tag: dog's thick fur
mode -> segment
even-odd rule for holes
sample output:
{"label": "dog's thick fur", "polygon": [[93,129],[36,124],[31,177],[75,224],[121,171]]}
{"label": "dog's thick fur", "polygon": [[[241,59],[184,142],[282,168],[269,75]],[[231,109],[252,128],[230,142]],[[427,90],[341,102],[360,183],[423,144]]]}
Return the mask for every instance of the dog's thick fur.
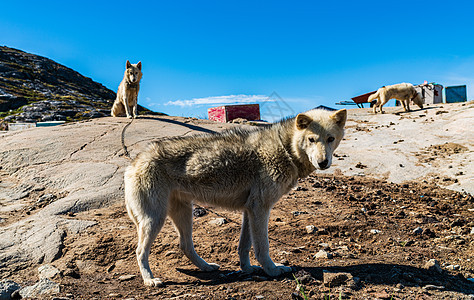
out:
{"label": "dog's thick fur", "polygon": [[370,95],[367,101],[370,103],[376,99],[378,99],[376,103],[373,107],[373,112],[377,114],[377,107],[380,107],[380,112],[383,113],[382,107],[391,99],[393,98],[401,102],[405,111],[410,111],[410,100],[417,104],[421,108],[423,108],[423,100],[419,93],[415,89],[413,85],[409,83],[401,83],[382,87],[378,89],[376,93]]}
{"label": "dog's thick fur", "polygon": [[192,240],[193,201],[244,212],[238,249],[241,269],[245,272],[251,272],[260,267],[250,265],[249,252],[252,245],[257,260],[268,275],[275,276],[291,271],[291,267],[275,265],[269,256],[268,225],[270,211],[274,204],[297,183],[297,179],[305,177],[316,169],[326,169],[331,165],[333,152],[343,137],[347,113],[344,109],[336,112],[321,110],[312,110],[267,127],[250,130],[232,130],[214,134],[205,134],[188,137],[180,137],[151,143],[146,150],[139,154],[125,171],[125,201],[128,213],[135,224],[138,232],[137,260],[145,285],[157,286],[162,284],[159,278],[153,277],[148,260],[151,245],[162,227],[167,215],[171,218],[179,234],[181,249],[191,262],[204,271],[212,271],[218,269],[219,265],[207,263],[195,252]]}
{"label": "dog's thick fur", "polygon": [[140,61],[136,64],[132,64],[127,60],[126,64],[126,68],[123,79],[120,84],[117,92],[116,99],[113,104],[111,111],[111,115],[114,117],[123,116],[127,116],[127,118],[135,118],[137,115],[137,109],[138,95],[140,87],[140,81],[142,77],[142,65]]}

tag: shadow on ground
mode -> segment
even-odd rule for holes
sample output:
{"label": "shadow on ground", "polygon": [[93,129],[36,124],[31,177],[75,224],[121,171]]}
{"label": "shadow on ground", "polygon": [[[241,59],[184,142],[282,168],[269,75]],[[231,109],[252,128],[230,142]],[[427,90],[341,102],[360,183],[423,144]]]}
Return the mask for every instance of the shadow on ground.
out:
{"label": "shadow on ground", "polygon": [[[434,271],[404,265],[392,264],[362,264],[342,267],[305,267],[293,266],[294,273],[288,273],[277,278],[277,280],[289,279],[294,280],[293,274],[301,272],[307,273],[311,275],[309,282],[314,281],[324,281],[324,272],[339,273],[349,273],[357,280],[359,288],[368,285],[390,285],[395,286],[398,284],[408,287],[423,287],[429,285],[435,286],[446,291],[454,291],[468,295],[474,293],[474,284],[469,281],[460,274],[453,275],[446,272],[438,273]],[[246,281],[251,280],[272,281],[276,278],[268,278],[263,271],[251,274],[246,274],[240,271],[219,270],[212,272],[204,272],[194,269],[187,269],[177,268],[177,271],[197,279],[198,283],[202,285],[218,285],[226,283]],[[183,285],[196,284],[196,281],[184,283],[180,283],[169,281],[164,284],[175,285]]]}

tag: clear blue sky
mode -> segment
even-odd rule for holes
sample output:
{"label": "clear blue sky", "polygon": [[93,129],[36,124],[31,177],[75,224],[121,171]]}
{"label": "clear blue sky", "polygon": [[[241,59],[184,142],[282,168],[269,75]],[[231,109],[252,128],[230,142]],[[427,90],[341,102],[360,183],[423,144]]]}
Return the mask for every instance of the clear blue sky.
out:
{"label": "clear blue sky", "polygon": [[138,102],[154,110],[181,116],[205,116],[209,106],[237,101],[262,101],[275,91],[293,111],[287,110],[286,114],[296,113],[320,105],[335,107],[334,103],[374,90],[383,85],[405,82],[417,84],[426,81],[448,85],[468,84],[468,98],[472,99],[470,90],[474,85],[474,1],[166,1],[2,1],[0,12],[0,44],[48,57],[85,75],[115,91],[120,83],[127,59],[134,63],[142,60],[144,76]]}

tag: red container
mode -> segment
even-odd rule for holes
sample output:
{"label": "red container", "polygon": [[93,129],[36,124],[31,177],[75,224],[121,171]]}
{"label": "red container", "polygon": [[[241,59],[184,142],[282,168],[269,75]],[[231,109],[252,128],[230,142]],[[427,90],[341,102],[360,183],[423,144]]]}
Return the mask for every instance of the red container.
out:
{"label": "red container", "polygon": [[260,120],[259,104],[249,104],[245,105],[228,105],[210,108],[208,110],[208,116],[209,120],[211,120],[226,123],[224,122],[229,122],[233,120],[238,118],[242,118],[251,121]]}
{"label": "red container", "polygon": [[377,92],[375,91],[351,98],[355,103],[359,104],[363,103],[367,103],[368,97],[373,94]]}

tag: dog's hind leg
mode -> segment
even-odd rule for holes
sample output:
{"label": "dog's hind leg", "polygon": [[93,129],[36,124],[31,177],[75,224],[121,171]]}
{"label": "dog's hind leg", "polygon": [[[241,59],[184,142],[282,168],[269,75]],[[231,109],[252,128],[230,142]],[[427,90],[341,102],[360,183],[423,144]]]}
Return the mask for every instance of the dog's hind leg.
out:
{"label": "dog's hind leg", "polygon": [[373,113],[376,114],[377,112],[377,107],[380,105],[381,101],[379,97],[376,102],[373,106]]}
{"label": "dog's hind leg", "polygon": [[245,210],[243,213],[241,232],[238,249],[238,252],[240,260],[240,266],[243,272],[247,273],[251,273],[261,268],[260,267],[251,265],[250,262],[249,254],[252,244],[250,229],[249,218],[248,214]]}
{"label": "dog's hind leg", "polygon": [[388,101],[387,97],[383,94],[381,94],[379,100],[380,100],[379,107],[380,113],[384,114],[383,108],[383,104],[384,106]]}
{"label": "dog's hind leg", "polygon": [[193,264],[197,266],[200,270],[210,272],[219,269],[219,265],[211,263],[208,263],[199,256],[195,251],[192,239],[192,232],[193,210],[191,202],[185,201],[178,199],[178,197],[174,197],[170,202],[170,207],[168,213],[174,224],[179,234],[179,247]]}
{"label": "dog's hind leg", "polygon": [[286,272],[291,272],[292,269],[293,268],[281,265],[276,265],[271,259],[269,253],[268,228],[268,224],[270,212],[270,208],[266,208],[256,205],[250,210],[248,210],[250,230],[254,249],[255,255],[258,261],[262,266],[265,272],[270,276],[278,276]]}
{"label": "dog's hind leg", "polygon": [[150,286],[162,286],[162,281],[158,278],[154,278],[149,265],[149,256],[151,246],[162,227],[166,218],[168,197],[165,193],[153,193],[149,191],[140,190],[137,178],[131,175],[136,170],[127,170],[125,177],[125,199],[127,210],[132,221],[136,224],[138,236],[138,240],[136,252],[137,260],[142,277],[145,285]]}
{"label": "dog's hind leg", "polygon": [[164,223],[166,216],[166,210],[164,211],[156,211],[153,216],[145,216],[138,221],[137,232],[138,230],[138,245],[136,251],[138,264],[144,281],[144,284],[148,286],[162,286],[162,281],[158,278],[154,278],[149,265],[149,259],[150,249],[157,235],[161,229]]}
{"label": "dog's hind leg", "polygon": [[111,110],[111,116],[116,117],[123,116],[125,112],[125,108],[124,106],[119,100],[115,100],[115,101]]}

